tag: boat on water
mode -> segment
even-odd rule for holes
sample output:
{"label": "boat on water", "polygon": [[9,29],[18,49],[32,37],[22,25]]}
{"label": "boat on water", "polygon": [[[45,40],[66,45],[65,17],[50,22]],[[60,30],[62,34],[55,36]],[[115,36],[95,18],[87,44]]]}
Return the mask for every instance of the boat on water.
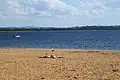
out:
{"label": "boat on water", "polygon": [[16,38],[20,38],[22,36],[18,35],[11,35]]}

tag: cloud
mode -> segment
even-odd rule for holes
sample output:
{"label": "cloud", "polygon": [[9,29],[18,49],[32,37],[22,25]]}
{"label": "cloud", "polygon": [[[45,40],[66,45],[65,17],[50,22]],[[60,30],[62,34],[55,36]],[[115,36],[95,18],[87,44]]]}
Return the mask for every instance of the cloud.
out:
{"label": "cloud", "polygon": [[[91,24],[95,22],[99,21],[98,23],[102,23],[106,22],[106,23],[110,21],[109,19],[111,18],[115,19],[116,17],[119,22],[118,16],[120,12],[120,4],[119,6],[120,1],[118,0],[0,0],[0,26],[4,20],[4,23],[15,24],[17,25],[18,24],[22,25],[31,23],[29,24],[46,25],[52,25],[50,24],[58,25],[62,24],[64,25],[71,24],[69,25],[76,24],[80,24],[87,23],[85,24],[91,23]],[[103,22],[100,21],[101,19]],[[95,20],[97,21],[92,21]]]}
{"label": "cloud", "polygon": [[8,5],[8,14],[11,15],[13,14],[19,16],[57,16],[61,15],[62,16],[66,15],[79,16],[86,16],[99,17],[104,16],[104,13],[108,11],[108,10],[112,8],[111,7],[112,3],[114,3],[119,0],[98,0],[100,1],[96,0],[81,0],[79,1],[80,5],[79,3],[79,8],[77,7],[71,6],[73,5],[69,5],[64,1],[66,0],[5,0]]}
{"label": "cloud", "polygon": [[108,13],[109,15],[109,12],[113,11],[117,13],[118,11],[116,10],[120,8],[120,4],[119,6],[117,3],[120,3],[120,1],[118,0],[81,0],[80,3],[80,10],[83,11],[86,16],[98,17],[102,18],[100,17],[105,17],[106,15],[104,14]]}
{"label": "cloud", "polygon": [[38,15],[42,16],[41,15],[45,16],[56,15],[65,15],[74,14],[74,11],[75,13],[77,9],[76,9],[72,6],[67,5],[64,1],[60,0],[6,0],[6,1],[10,8],[9,9],[14,13],[20,15],[29,15],[40,16]]}
{"label": "cloud", "polygon": [[104,11],[108,8],[104,5],[106,4],[106,0],[102,1],[104,0],[81,0],[80,3],[80,8],[84,13],[85,15],[92,16],[99,16],[103,15]]}

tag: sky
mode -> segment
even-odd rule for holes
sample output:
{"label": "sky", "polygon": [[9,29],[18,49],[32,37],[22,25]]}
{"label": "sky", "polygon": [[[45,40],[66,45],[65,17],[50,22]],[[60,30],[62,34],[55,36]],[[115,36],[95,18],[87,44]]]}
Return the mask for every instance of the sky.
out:
{"label": "sky", "polygon": [[93,25],[119,25],[120,23],[120,0],[0,0],[0,27],[11,26],[38,26],[49,27],[47,26],[54,27],[63,27],[74,26]]}

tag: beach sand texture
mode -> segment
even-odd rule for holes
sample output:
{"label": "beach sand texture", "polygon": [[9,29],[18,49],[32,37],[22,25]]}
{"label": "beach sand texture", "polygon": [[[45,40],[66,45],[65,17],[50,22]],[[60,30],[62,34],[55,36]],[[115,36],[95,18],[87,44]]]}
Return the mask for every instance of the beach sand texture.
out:
{"label": "beach sand texture", "polygon": [[[85,50],[59,49],[54,49],[54,51],[51,50],[53,49],[0,49],[0,80],[120,80],[120,56],[119,52],[113,51],[96,51],[91,50],[89,51]],[[62,56],[65,58],[39,58],[37,57],[44,56],[46,55],[53,55],[58,56]]]}

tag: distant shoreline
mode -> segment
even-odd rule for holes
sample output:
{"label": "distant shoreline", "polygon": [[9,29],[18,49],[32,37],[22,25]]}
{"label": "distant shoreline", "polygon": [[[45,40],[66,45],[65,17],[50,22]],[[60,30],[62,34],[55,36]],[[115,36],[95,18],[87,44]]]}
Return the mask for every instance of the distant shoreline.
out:
{"label": "distant shoreline", "polygon": [[3,31],[1,30],[0,32],[56,32],[69,31],[120,31],[120,30],[41,30],[37,31],[31,30],[19,30],[21,31],[16,30],[12,31],[13,30],[9,31]]}
{"label": "distant shoreline", "polygon": [[93,30],[120,30],[120,25],[115,25],[117,26],[80,26],[66,27],[41,27],[31,26],[27,26],[21,27],[23,26],[19,27],[15,26],[17,27],[0,27],[0,32],[11,31],[17,32],[15,31],[19,32],[23,32],[24,30],[24,32],[31,31],[29,32],[34,31],[80,31]]}

